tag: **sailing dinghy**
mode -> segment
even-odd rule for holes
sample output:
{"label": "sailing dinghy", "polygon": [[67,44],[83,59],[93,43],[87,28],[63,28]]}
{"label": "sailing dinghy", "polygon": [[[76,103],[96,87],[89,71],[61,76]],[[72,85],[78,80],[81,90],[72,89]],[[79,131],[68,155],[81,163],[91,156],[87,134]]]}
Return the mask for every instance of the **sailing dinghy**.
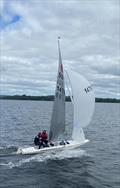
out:
{"label": "sailing dinghy", "polygon": [[95,97],[92,88],[87,80],[82,76],[75,72],[71,71],[67,71],[67,76],[70,83],[72,92],[70,95],[73,107],[73,126],[72,139],[68,141],[69,144],[66,143],[65,145],[60,145],[58,141],[61,135],[63,135],[65,130],[65,91],[64,76],[64,72],[61,55],[59,40],[59,37],[58,39],[59,63],[58,70],[56,86],[54,101],[52,115],[50,129],[49,135],[49,139],[50,141],[54,141],[55,145],[53,146],[45,147],[40,149],[39,150],[37,146],[25,148],[19,148],[17,152],[17,154],[33,154],[42,153],[47,151],[51,151],[62,150],[66,148],[70,149],[79,147],[89,141],[85,139],[85,136],[83,131],[83,127],[87,126],[89,123],[92,117],[94,109],[95,101]]}

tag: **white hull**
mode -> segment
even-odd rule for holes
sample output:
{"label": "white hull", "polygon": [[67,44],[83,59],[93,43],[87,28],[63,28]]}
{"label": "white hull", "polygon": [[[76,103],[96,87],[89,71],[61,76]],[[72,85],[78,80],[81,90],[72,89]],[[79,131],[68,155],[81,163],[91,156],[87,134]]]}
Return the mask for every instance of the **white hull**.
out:
{"label": "white hull", "polygon": [[70,144],[62,145],[52,146],[39,149],[37,148],[39,147],[34,146],[36,147],[21,148],[18,149],[17,154],[21,154],[26,155],[31,154],[29,155],[33,154],[37,154],[42,153],[49,151],[54,151],[66,149],[71,149],[76,148],[88,142],[90,140],[86,140],[82,143],[77,142],[79,141],[69,141]]}

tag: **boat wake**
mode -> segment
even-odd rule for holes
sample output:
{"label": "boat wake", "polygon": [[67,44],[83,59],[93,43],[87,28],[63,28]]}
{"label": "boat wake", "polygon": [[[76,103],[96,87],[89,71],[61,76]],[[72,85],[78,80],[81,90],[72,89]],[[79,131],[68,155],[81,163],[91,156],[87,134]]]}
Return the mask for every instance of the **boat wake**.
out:
{"label": "boat wake", "polygon": [[7,146],[0,146],[0,157],[3,156],[7,156],[15,154],[18,149],[18,147],[17,146],[9,145]]}
{"label": "boat wake", "polygon": [[47,153],[47,156],[45,153],[41,154],[36,154],[38,155],[31,156],[27,158],[22,159],[16,162],[0,163],[0,166],[5,166],[3,167],[11,169],[16,167],[20,167],[25,164],[30,163],[39,162],[37,163],[41,162],[45,162],[45,163],[50,160],[61,160],[75,158],[80,158],[84,156],[89,156],[86,152],[85,150],[75,149],[71,150],[67,150],[54,152]]}

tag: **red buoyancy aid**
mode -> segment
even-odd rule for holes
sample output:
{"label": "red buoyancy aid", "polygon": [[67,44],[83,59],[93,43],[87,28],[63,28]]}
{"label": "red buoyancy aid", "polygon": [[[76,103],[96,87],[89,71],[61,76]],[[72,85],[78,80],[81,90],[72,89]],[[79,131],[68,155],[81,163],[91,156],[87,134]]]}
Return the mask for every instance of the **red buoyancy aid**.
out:
{"label": "red buoyancy aid", "polygon": [[43,132],[42,132],[41,136],[42,140],[44,140],[48,139],[48,134]]}

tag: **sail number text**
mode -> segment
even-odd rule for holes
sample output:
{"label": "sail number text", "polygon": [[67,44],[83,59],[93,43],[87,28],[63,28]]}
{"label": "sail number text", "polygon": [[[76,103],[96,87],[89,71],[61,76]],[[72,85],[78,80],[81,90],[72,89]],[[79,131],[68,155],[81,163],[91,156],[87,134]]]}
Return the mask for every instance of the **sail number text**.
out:
{"label": "sail number text", "polygon": [[83,90],[87,93],[91,91],[93,89],[91,88],[93,87],[89,86]]}

